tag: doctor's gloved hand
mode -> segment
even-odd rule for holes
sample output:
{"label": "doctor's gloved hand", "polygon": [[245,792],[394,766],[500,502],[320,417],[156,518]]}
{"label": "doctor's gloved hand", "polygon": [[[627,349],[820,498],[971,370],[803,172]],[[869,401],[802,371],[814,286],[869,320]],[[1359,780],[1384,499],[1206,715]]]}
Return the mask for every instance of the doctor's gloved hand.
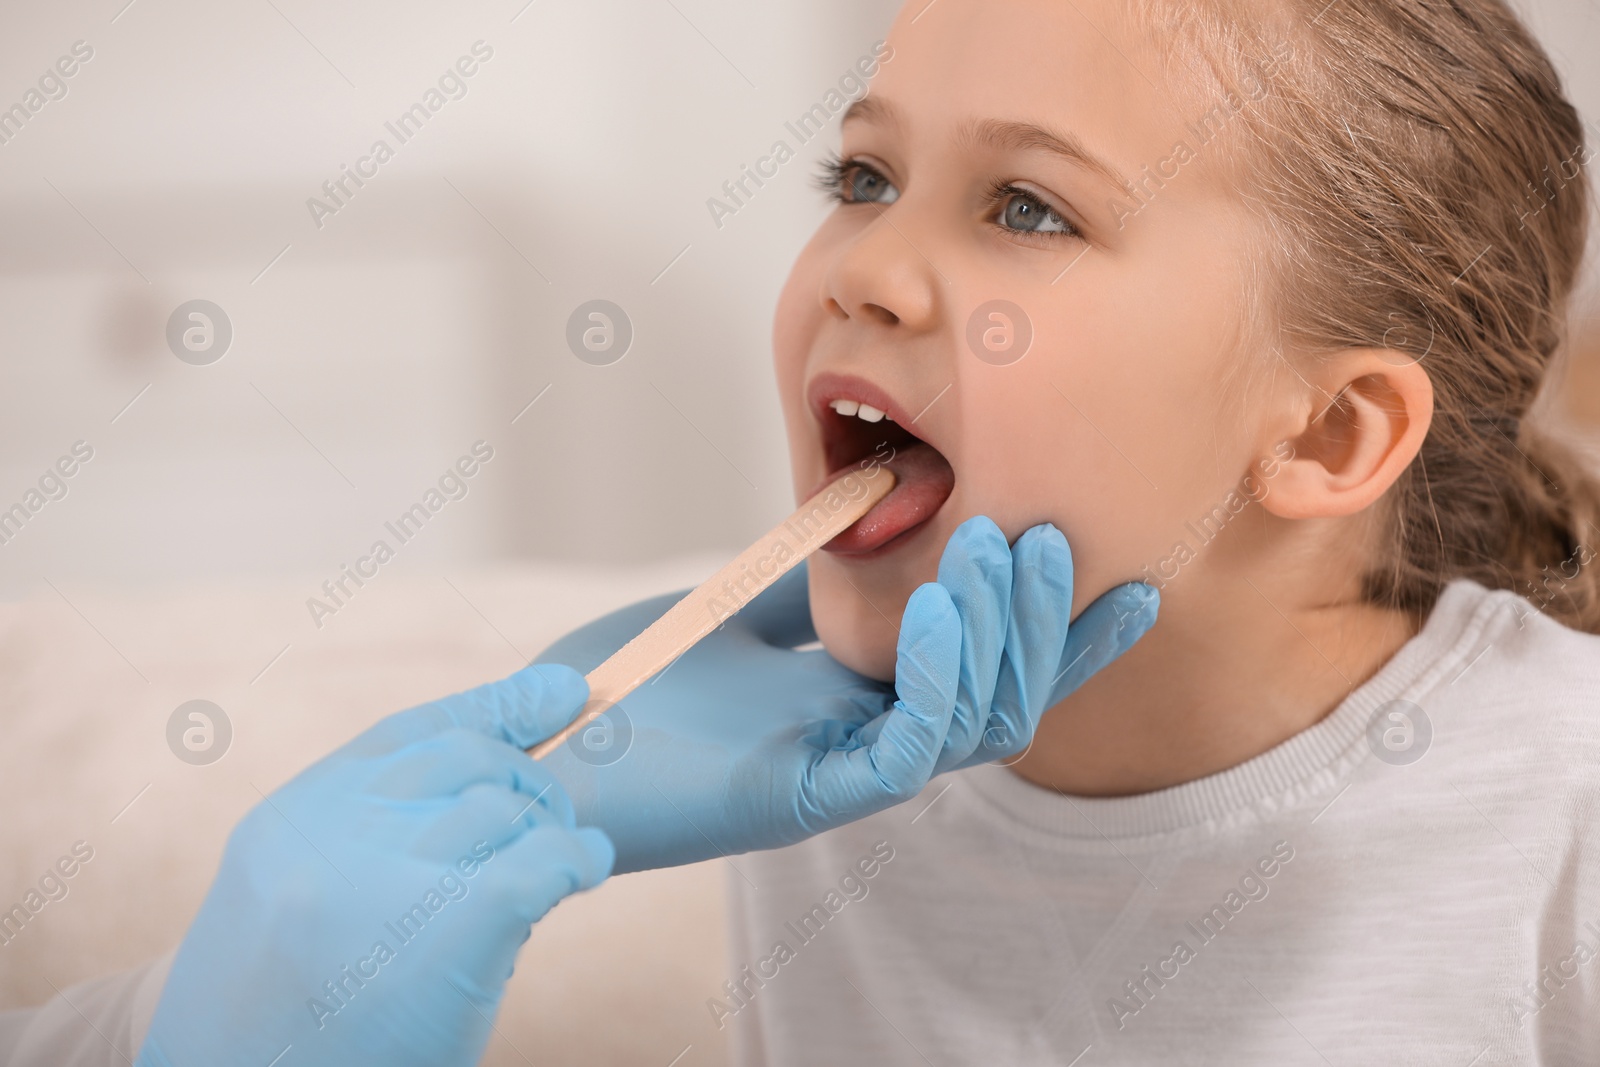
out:
{"label": "doctor's gloved hand", "polygon": [[[670,666],[543,760],[567,787],[581,821],[602,827],[617,846],[617,871],[631,871],[783,846],[914,798],[935,774],[1023,753],[1043,712],[1132,645],[1156,619],[1156,591],[1137,582],[1108,591],[1068,625],[1074,572],[1066,539],[1052,526],[1035,527],[1011,546],[993,522],[980,516],[961,525],[945,548],[937,579],[912,593],[901,620],[895,682],[882,684],[847,669],[822,651],[795,651],[814,639],[804,567],[796,568]],[[591,670],[666,611],[682,593],[623,608],[563,638],[538,658]]]}
{"label": "doctor's gloved hand", "polygon": [[523,752],[574,718],[588,696],[583,679],[564,667],[527,667],[510,678],[389,717],[288,782],[246,815],[229,837],[218,874],[174,961],[137,1064],[145,1067],[285,1064],[469,1065],[479,1062],[518,951],[536,921],[565,896],[603,881],[614,862],[613,848],[601,830],[575,828],[573,808],[552,775]]}

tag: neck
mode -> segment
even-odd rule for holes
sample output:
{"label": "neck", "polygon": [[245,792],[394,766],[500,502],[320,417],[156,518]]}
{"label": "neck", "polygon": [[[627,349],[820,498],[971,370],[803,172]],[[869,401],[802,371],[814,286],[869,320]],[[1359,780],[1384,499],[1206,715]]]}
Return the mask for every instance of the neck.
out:
{"label": "neck", "polygon": [[1282,554],[1245,551],[1234,555],[1254,559],[1252,566],[1215,568],[1179,576],[1163,590],[1160,617],[1154,628],[1130,651],[1044,715],[1029,753],[1014,765],[1015,773],[1037,785],[1075,795],[1112,796],[1150,792],[1216,773],[1259,755],[1320,721],[1387,662],[1418,629],[1410,616],[1363,602],[1356,581],[1318,576],[1317,555],[1299,552],[1301,567],[1286,567]]}

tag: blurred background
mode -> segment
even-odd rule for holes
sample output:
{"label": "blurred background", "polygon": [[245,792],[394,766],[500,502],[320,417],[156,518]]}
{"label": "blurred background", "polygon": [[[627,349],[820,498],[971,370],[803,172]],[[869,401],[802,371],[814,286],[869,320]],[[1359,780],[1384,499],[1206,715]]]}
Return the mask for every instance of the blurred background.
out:
{"label": "blurred background", "polygon": [[[0,345],[0,508],[9,507],[78,439],[94,447],[94,461],[0,553],[0,596],[58,583],[195,583],[238,575],[331,574],[357,557],[477,439],[492,443],[496,459],[394,564],[405,569],[512,557],[623,562],[746,544],[790,508],[791,490],[769,362],[771,309],[789,263],[825,209],[810,174],[835,137],[819,136],[719,227],[705,203],[779,140],[886,32],[892,2],[736,4],[722,0],[387,2],[75,0],[7,7],[0,39],[0,109],[12,105],[79,40],[94,53],[27,122],[0,125]],[[625,357],[608,367],[583,364],[566,345],[568,315],[594,298],[621,306],[635,334]],[[176,307],[195,298],[215,302],[232,322],[231,347],[210,366],[185,365],[168,348],[165,325]],[[381,137],[395,152],[336,212],[316,218],[306,202],[360,161]],[[477,70],[404,144],[387,129],[466,55]]]}
{"label": "blurred background", "polygon": [[[346,0],[61,0],[0,7],[0,663],[0,815],[8,825],[1,909],[78,837],[98,849],[94,872],[0,956],[0,1007],[38,1003],[71,983],[147,959],[175,945],[205,890],[228,828],[265,792],[384,712],[509,672],[567,628],[643,595],[693,583],[788,512],[793,500],[770,363],[771,312],[790,263],[827,208],[810,180],[817,160],[837,143],[836,123],[720,219],[707,208],[805,114],[871,53],[898,6],[890,0]],[[701,1002],[721,989],[719,864],[611,882],[539,924],[487,1062],[519,1063],[563,1034],[598,1062],[721,1063],[723,1036],[707,1025]],[[356,598],[317,630],[304,602],[361,557],[480,440],[494,455]],[[1552,52],[1600,145],[1600,8],[1591,0],[1525,0],[1526,15]],[[1600,302],[1592,256],[1558,415],[1600,430]],[[202,696],[226,708],[238,741],[215,766],[192,766],[165,735],[176,707]],[[620,359],[579,359],[567,339],[573,313],[599,299],[619,308],[632,337]],[[18,531],[3,519],[77,443],[92,455]],[[203,300],[213,334],[182,347],[190,302]],[[584,1022],[606,1003],[625,1004],[628,1027]],[[421,102],[428,119],[402,139],[388,128]],[[394,157],[363,164],[380,138]]]}

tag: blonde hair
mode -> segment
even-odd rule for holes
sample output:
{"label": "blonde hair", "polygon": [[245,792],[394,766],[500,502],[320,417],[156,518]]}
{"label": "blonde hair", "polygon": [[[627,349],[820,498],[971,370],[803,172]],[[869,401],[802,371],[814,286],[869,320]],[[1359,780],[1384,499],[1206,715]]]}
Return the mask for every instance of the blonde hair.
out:
{"label": "blonde hair", "polygon": [[1546,54],[1502,0],[1136,0],[1141,23],[1154,28],[1168,56],[1201,73],[1238,107],[1237,137],[1224,138],[1225,159],[1266,226],[1263,310],[1287,352],[1318,354],[1355,347],[1392,348],[1422,362],[1435,389],[1434,419],[1418,457],[1385,497],[1383,548],[1364,580],[1367,599],[1423,615],[1446,584],[1460,576],[1521,593],[1568,626],[1600,632],[1600,568],[1589,568],[1600,534],[1600,487],[1574,449],[1530,424],[1529,416],[1565,341],[1567,304],[1584,254],[1589,199],[1583,126]]}

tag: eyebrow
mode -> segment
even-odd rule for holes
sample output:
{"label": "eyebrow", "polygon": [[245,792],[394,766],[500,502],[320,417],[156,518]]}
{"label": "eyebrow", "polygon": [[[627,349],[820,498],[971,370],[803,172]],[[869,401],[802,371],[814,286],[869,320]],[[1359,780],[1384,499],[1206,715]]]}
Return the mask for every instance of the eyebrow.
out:
{"label": "eyebrow", "polygon": [[[958,141],[964,144],[1017,151],[1044,150],[1092,172],[1121,189],[1129,183],[1118,170],[1095,155],[1075,135],[1054,131],[1035,123],[987,119],[968,122],[958,132]],[[854,102],[843,116],[842,124],[854,121],[867,121],[894,128],[902,125],[898,111],[882,99],[868,95]]]}
{"label": "eyebrow", "polygon": [[853,121],[867,121],[887,126],[896,127],[900,125],[898,111],[878,97],[869,95],[854,101],[847,109],[841,121],[841,125],[847,124]]}

